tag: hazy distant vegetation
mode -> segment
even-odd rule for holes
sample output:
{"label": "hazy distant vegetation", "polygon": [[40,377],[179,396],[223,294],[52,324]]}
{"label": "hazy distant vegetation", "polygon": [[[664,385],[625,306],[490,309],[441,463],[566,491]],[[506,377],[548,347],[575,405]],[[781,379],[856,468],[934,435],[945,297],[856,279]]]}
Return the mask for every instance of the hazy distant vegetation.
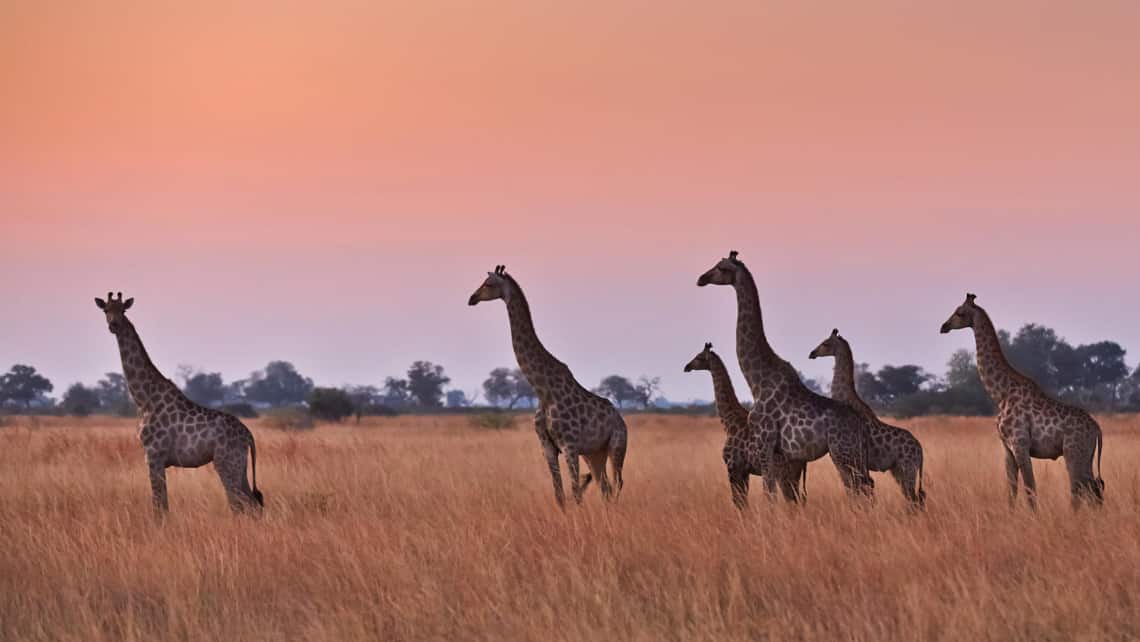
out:
{"label": "hazy distant vegetation", "polygon": [[[442,365],[422,360],[414,361],[402,376],[389,376],[377,385],[318,386],[288,361],[275,360],[241,380],[226,383],[221,374],[180,365],[176,374],[186,395],[198,403],[249,418],[273,409],[300,408],[318,419],[334,421],[371,416],[410,413],[459,412],[481,407],[513,412],[535,408],[538,396],[518,368],[500,367],[491,370],[479,389],[471,392],[447,386],[452,382]],[[1095,411],[1140,411],[1140,367],[1132,371],[1125,362],[1126,350],[1119,344],[1109,340],[1073,346],[1048,327],[1027,323],[1015,335],[1002,330],[999,337],[1011,362],[1052,395]],[[856,385],[863,398],[883,415],[912,416],[933,414],[990,415],[995,409],[981,384],[972,351],[960,350],[951,355],[945,372],[938,376],[914,364],[885,365],[874,371],[865,363],[857,364]],[[65,389],[59,399],[51,396],[56,386],[30,365],[17,364],[0,377],[0,410],[9,414],[132,415],[136,413],[122,374],[111,372],[91,386],[76,382]],[[634,379],[617,374],[604,377],[593,390],[625,411],[665,411],[677,413],[713,413],[712,403],[674,404],[661,397],[660,378],[644,375]],[[804,378],[810,388],[827,394],[827,381]]]}

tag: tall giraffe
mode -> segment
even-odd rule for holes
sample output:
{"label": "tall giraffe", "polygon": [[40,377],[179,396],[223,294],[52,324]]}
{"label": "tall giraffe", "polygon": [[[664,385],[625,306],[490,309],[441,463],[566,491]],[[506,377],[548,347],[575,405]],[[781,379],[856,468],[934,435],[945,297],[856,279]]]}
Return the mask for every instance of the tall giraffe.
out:
{"label": "tall giraffe", "polygon": [[[1016,370],[1005,357],[995,328],[987,312],[975,303],[976,295],[967,293],[965,300],[941,327],[941,333],[945,334],[957,329],[972,328],[975,337],[978,369],[983,385],[998,407],[997,428],[1004,448],[1010,505],[1014,505],[1018,491],[1019,473],[1025,484],[1027,500],[1031,508],[1036,508],[1036,487],[1031,458],[1054,459],[1064,457],[1069,476],[1073,509],[1079,508],[1082,498],[1097,506],[1103,503],[1104,482],[1100,474],[1100,458],[1104,449],[1101,428],[1087,411],[1051,398],[1033,380]],[[1094,478],[1092,467],[1095,454],[1098,472]]]}
{"label": "tall giraffe", "polygon": [[[148,465],[154,508],[164,514],[168,509],[165,468],[172,467],[195,468],[213,462],[233,511],[240,512],[248,508],[260,510],[264,503],[263,495],[256,487],[256,450],[252,434],[236,417],[195,403],[187,398],[175,384],[164,376],[151,361],[133,324],[126,316],[135,299],[123,300],[121,293],[115,298],[109,292],[106,300],[95,298],[96,307],[104,311],[109,330],[116,337],[129,392],[140,413],[140,437]],[[252,489],[246,475],[246,450],[250,457],[253,482]]]}
{"label": "tall giraffe", "polygon": [[849,343],[835,328],[829,337],[809,354],[810,359],[828,356],[836,358],[831,386],[831,397],[851,406],[871,422],[868,462],[869,470],[878,472],[889,471],[900,487],[905,498],[919,507],[925,502],[925,493],[922,487],[923,451],[921,444],[909,431],[882,422],[858,394],[855,384],[853,354]]}
{"label": "tall giraffe", "polygon": [[[848,492],[873,494],[873,481],[868,473],[867,458],[870,422],[848,406],[814,393],[805,386],[794,367],[776,354],[766,339],[756,284],[750,272],[734,251],[699,277],[697,286],[728,285],[734,288],[738,302],[737,325],[737,356],[755,401],[748,420],[756,434],[753,439],[760,462],[771,462],[777,449],[790,461],[808,462],[829,454]],[[767,491],[774,492],[775,480],[770,476],[764,478]]]}
{"label": "tall giraffe", "polygon": [[[576,502],[581,502],[583,492],[593,478],[597,477],[604,499],[615,499],[623,485],[622,471],[627,445],[627,429],[620,414],[609,401],[590,392],[577,382],[567,366],[547,351],[536,335],[529,305],[519,283],[500,264],[471,296],[468,302],[471,307],[483,301],[502,299],[507,308],[514,351],[520,368],[539,397],[539,407],[535,417],[535,428],[550,471],[555,498],[559,506],[564,506],[564,495],[558,455],[564,454],[571,482],[571,491]],[[579,456],[586,458],[590,472],[581,481],[579,474]],[[606,470],[606,459],[612,460],[615,489],[610,486]]]}
{"label": "tall giraffe", "polygon": [[[726,367],[710,343],[706,343],[703,350],[699,353],[685,366],[684,371],[709,371],[712,377],[717,411],[726,434],[726,440],[721,455],[726,466],[734,504],[742,510],[746,505],[750,475],[764,476],[766,468],[752,456],[758,451],[748,449],[752,434],[748,421],[748,411],[740,402]],[[777,451],[773,464],[775,469],[772,475],[778,481],[785,498],[792,502],[806,497],[806,462],[789,462]],[[802,494],[797,486],[802,476],[804,488]]]}

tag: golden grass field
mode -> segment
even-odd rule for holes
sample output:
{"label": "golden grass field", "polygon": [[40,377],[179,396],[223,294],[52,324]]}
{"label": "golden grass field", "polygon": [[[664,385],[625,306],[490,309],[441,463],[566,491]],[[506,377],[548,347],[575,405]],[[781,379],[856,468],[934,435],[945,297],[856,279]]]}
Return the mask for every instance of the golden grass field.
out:
{"label": "golden grass field", "polygon": [[605,506],[593,487],[582,506],[556,509],[540,448],[525,416],[511,431],[477,430],[464,417],[399,417],[287,434],[250,422],[258,441],[259,482],[268,506],[262,520],[231,516],[213,469],[168,471],[172,515],[162,524],[153,519],[141,449],[130,421],[10,418],[0,430],[0,634],[4,639],[123,640],[188,639],[235,640],[733,640],[784,639],[1123,640],[1140,636],[1140,417],[1104,417],[1107,505],[1102,511],[1071,512],[1063,463],[1034,461],[1042,502],[1039,514],[1007,508],[1001,450],[990,419],[931,418],[905,422],[926,446],[928,511],[909,515],[891,479],[878,474],[875,506],[851,505],[843,495],[835,471],[825,459],[810,465],[806,508],[770,504],[754,491],[752,506],[743,516],[732,507],[720,455],[721,433],[713,418],[631,416],[625,489],[617,505]]}

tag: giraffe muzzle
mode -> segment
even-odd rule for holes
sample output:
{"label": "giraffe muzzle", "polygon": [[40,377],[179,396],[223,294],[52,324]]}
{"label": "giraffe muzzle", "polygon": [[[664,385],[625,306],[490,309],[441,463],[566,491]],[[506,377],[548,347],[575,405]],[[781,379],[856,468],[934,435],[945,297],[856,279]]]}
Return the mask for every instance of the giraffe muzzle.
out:
{"label": "giraffe muzzle", "polygon": [[952,329],[947,321],[946,323],[942,324],[940,331],[941,334],[948,334],[951,330]]}

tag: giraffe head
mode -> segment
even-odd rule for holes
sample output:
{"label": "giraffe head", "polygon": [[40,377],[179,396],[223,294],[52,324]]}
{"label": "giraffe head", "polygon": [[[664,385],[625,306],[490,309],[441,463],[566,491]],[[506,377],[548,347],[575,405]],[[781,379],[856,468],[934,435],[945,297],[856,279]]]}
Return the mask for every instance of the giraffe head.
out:
{"label": "giraffe head", "polygon": [[482,284],[469,298],[468,302],[471,307],[483,301],[490,301],[498,299],[502,299],[506,300],[511,289],[511,280],[507,277],[504,265],[498,265],[493,272],[489,272],[487,278]]}
{"label": "giraffe head", "polygon": [[963,304],[959,306],[945,323],[941,327],[941,333],[946,334],[953,330],[974,327],[975,319],[976,314],[982,309],[975,304],[976,295],[968,293]]}
{"label": "giraffe head", "polygon": [[737,259],[738,252],[734,250],[730,252],[729,257],[721,259],[712,268],[701,275],[696,283],[700,287],[711,284],[716,285],[735,285],[737,276],[744,268],[744,264]]}
{"label": "giraffe head", "polygon": [[684,368],[684,372],[699,371],[706,371],[711,370],[710,356],[712,353],[712,343],[706,343],[702,351],[695,356]]}
{"label": "giraffe head", "polygon": [[109,291],[106,302],[100,298],[95,298],[95,303],[99,309],[104,311],[110,332],[117,335],[126,325],[126,318],[125,313],[133,304],[134,299],[130,298],[124,301],[123,296],[121,292],[117,293],[117,299]]}
{"label": "giraffe head", "polygon": [[821,357],[836,356],[841,348],[841,342],[845,341],[837,329],[833,329],[831,335],[819,344],[809,355],[809,359],[815,359]]}

